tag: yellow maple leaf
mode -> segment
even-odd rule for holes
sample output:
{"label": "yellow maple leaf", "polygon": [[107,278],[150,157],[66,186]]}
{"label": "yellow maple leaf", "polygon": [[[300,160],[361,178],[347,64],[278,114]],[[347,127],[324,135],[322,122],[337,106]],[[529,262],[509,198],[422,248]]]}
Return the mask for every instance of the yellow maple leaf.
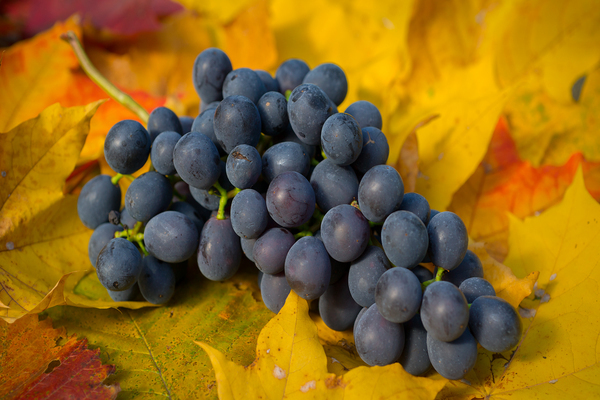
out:
{"label": "yellow maple leaf", "polygon": [[317,327],[309,318],[307,301],[291,292],[282,310],[263,329],[258,338],[256,360],[246,368],[230,361],[219,351],[204,343],[197,342],[208,354],[215,370],[218,387],[218,392],[220,400],[231,399],[329,398],[360,399],[366,398],[413,399],[433,399],[446,382],[445,379],[433,379],[411,376],[397,363],[383,367],[357,367],[341,376],[328,372],[326,356],[317,334]]}
{"label": "yellow maple leaf", "polygon": [[[2,183],[0,190],[0,302],[7,307],[0,311],[0,316],[9,322],[28,313],[38,313],[51,306],[62,304],[76,304],[84,306],[112,307],[115,303],[111,301],[94,301],[85,296],[74,293],[77,283],[91,267],[87,253],[87,245],[91,232],[82,225],[76,212],[77,196],[63,194],[63,187],[66,179],[73,169],[89,131],[90,120],[103,101],[98,101],[85,106],[64,108],[56,104],[43,111],[38,117],[24,122],[8,132],[0,134],[0,170]],[[127,304],[133,307],[145,307],[150,303],[143,302]]]}
{"label": "yellow maple leaf", "polygon": [[530,217],[522,221],[514,217],[510,218],[510,250],[505,263],[518,274],[526,274],[539,270],[540,274],[536,299],[525,299],[520,310],[524,323],[523,338],[513,353],[497,354],[481,351],[474,370],[466,376],[466,382],[451,382],[442,392],[439,398],[563,399],[566,393],[581,398],[597,398],[600,394],[600,348],[598,344],[598,333],[600,329],[600,319],[597,311],[600,306],[600,206],[586,190],[580,167],[571,186],[567,191],[562,202],[537,217]]}

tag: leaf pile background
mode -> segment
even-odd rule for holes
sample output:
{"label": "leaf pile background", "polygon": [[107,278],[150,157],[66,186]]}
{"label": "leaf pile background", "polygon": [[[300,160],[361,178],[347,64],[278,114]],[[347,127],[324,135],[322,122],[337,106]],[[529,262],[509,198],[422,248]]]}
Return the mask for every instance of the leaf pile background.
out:
{"label": "leaf pile background", "polygon": [[[180,115],[197,116],[200,104],[190,77],[195,56],[207,47],[216,46],[228,53],[234,66],[271,71],[287,58],[303,58],[311,67],[333,61],[346,71],[350,92],[339,110],[359,99],[371,100],[381,111],[391,151],[389,162],[401,172],[407,188],[425,195],[434,209],[455,211],[465,222],[472,242],[470,246],[483,260],[485,273],[501,296],[518,306],[525,325],[523,339],[515,351],[495,355],[481,350],[475,369],[464,380],[447,382],[434,373],[418,380],[404,379],[423,398],[563,398],[566,393],[587,399],[599,396],[598,296],[600,165],[599,108],[600,100],[600,9],[595,1],[487,0],[450,1],[418,0],[369,4],[360,1],[310,0],[294,5],[282,0],[184,1],[157,0],[77,1],[8,0],[0,5],[0,282],[0,311],[3,332],[17,329],[40,313],[67,339],[74,334],[97,351],[103,364],[114,365],[115,373],[96,382],[120,386],[119,398],[217,398],[229,376],[218,365],[232,362],[253,371],[276,354],[265,356],[263,336],[282,328],[288,334],[309,338],[316,365],[305,368],[316,384],[305,387],[316,397],[345,383],[346,397],[354,398],[348,387],[379,374],[404,375],[402,370],[366,368],[355,352],[351,333],[332,332],[300,302],[291,299],[277,319],[262,304],[253,265],[246,265],[230,282],[216,283],[203,279],[192,262],[187,279],[167,306],[155,308],[144,302],[125,303],[117,310],[88,264],[87,242],[91,233],[79,221],[74,207],[82,184],[98,173],[112,173],[104,160],[102,146],[107,131],[116,121],[138,117],[111,99],[84,74],[68,44],[58,38],[70,29],[82,39],[86,52],[99,71],[149,111],[164,104]],[[403,393],[386,384],[371,387],[370,397]],[[300,356],[286,340],[277,343],[276,335],[269,339],[293,359]],[[269,398],[294,397],[305,392],[265,392]],[[52,341],[39,347],[40,354],[53,347]],[[2,348],[2,360],[11,348]],[[254,363],[255,347],[261,357]]]}

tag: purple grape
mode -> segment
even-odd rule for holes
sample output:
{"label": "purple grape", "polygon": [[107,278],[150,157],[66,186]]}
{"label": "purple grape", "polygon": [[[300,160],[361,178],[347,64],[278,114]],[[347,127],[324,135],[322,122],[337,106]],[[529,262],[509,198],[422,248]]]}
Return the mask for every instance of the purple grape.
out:
{"label": "purple grape", "polygon": [[266,197],[267,208],[270,215],[276,223],[287,228],[294,227],[298,227],[309,221],[315,210],[315,195],[311,185],[305,177],[299,173],[294,171],[289,171],[280,174],[272,180],[269,186]]}
{"label": "purple grape", "polygon": [[285,262],[285,276],[291,288],[301,297],[307,300],[313,300],[321,296],[327,289],[329,285],[331,274],[331,266],[327,252],[323,244],[320,240],[313,237],[302,237],[289,249]]}
{"label": "purple grape", "polygon": [[427,331],[429,336],[433,336],[438,340],[449,342],[459,338],[468,327],[469,319],[469,311],[468,304],[464,296],[457,287],[448,282],[438,281],[429,285],[423,294],[423,298],[420,313],[423,324]]}
{"label": "purple grape", "polygon": [[328,253],[335,259],[342,262],[350,262],[358,258],[364,251],[367,247],[370,235],[370,230],[368,222],[361,212],[361,211],[350,205],[345,204],[334,207],[326,213],[321,224],[321,234],[323,242]]}
{"label": "purple grape", "polygon": [[198,265],[201,272],[208,279],[214,281],[224,281],[232,277],[237,271],[240,265],[242,253],[239,238],[235,233],[231,225],[231,219],[219,220],[212,216],[205,224],[200,237],[200,243],[198,251]]}
{"label": "purple grape", "polygon": [[389,261],[385,255],[384,251],[380,248],[375,246],[369,246],[359,258],[353,261],[350,268],[348,282],[351,295],[356,302],[363,307],[369,307],[375,303],[375,291],[380,278],[390,267]]}
{"label": "purple grape", "polygon": [[387,365],[397,361],[400,357],[404,348],[405,338],[403,326],[399,324],[388,321],[380,315],[375,304],[373,304],[364,313],[357,322],[354,331],[354,337],[357,352],[363,361],[369,365],[374,366],[376,365],[381,366]]}
{"label": "purple grape", "polygon": [[266,274],[276,274],[284,270],[286,257],[290,249],[295,243],[294,235],[290,233],[287,229],[281,228],[273,228],[268,230],[255,241],[252,254],[253,260],[259,270]]}

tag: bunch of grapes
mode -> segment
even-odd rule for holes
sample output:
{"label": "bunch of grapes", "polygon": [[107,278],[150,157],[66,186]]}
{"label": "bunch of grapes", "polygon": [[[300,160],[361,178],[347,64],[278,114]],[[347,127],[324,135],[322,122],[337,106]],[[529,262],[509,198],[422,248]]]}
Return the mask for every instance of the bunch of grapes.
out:
{"label": "bunch of grapes", "polygon": [[[341,331],[354,327],[357,352],[369,365],[384,365],[399,361],[410,374],[422,375],[432,367],[449,379],[460,379],[475,365],[477,342],[490,351],[501,352],[516,346],[521,334],[520,320],[513,307],[496,296],[493,287],[483,279],[482,265],[475,254],[467,250],[468,238],[464,224],[454,213],[431,210],[426,198],[415,193],[404,193],[403,181],[395,169],[386,165],[389,149],[379,110],[368,101],[357,101],[340,114],[337,108],[346,97],[348,85],[344,71],[335,64],[322,64],[311,70],[305,62],[293,58],[281,64],[274,79],[268,72],[242,68],[233,70],[230,60],[220,49],[204,50],[195,61],[193,79],[202,104],[197,118],[178,117],[170,110],[160,106],[149,115],[148,130],[136,121],[124,120],[111,127],[104,146],[106,162],[118,173],[116,177],[98,176],[84,186],[78,202],[79,217],[94,232],[89,243],[89,255],[100,280],[115,301],[132,300],[139,290],[146,300],[160,305],[171,299],[178,276],[182,277],[190,259],[207,279],[223,282],[236,274],[244,254],[259,269],[259,285],[265,306],[277,314],[292,290],[306,300],[318,300],[318,311],[329,328]],[[140,169],[150,156],[153,169],[133,180],[125,196],[125,208],[119,213],[121,194],[117,180]],[[419,263],[436,267],[435,274]]]}

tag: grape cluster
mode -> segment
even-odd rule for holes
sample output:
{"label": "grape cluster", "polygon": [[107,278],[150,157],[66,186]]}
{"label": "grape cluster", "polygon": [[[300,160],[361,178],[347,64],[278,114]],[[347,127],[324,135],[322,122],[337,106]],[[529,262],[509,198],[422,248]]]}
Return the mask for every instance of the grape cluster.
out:
{"label": "grape cluster", "polygon": [[[502,352],[515,346],[521,335],[520,320],[513,307],[496,296],[493,287],[483,279],[482,265],[475,254],[467,250],[468,239],[465,225],[455,213],[432,211],[426,199],[417,193],[404,193],[403,181],[395,169],[386,165],[389,149],[379,110],[369,101],[356,101],[341,114],[337,108],[347,96],[348,84],[344,71],[335,64],[322,64],[311,70],[302,60],[290,59],[280,65],[275,75],[245,68],[233,69],[228,56],[218,48],[203,50],[194,63],[193,81],[201,101],[200,114],[194,119],[178,116],[163,106],[151,112],[147,130],[135,121],[121,121],[111,128],[105,142],[105,160],[119,175],[94,177],[82,190],[78,205],[80,219],[93,231],[88,252],[100,280],[115,300],[131,300],[139,290],[147,301],[163,304],[172,296],[177,276],[191,259],[207,279],[220,282],[234,276],[244,255],[258,267],[260,289],[265,306],[277,314],[292,290],[306,300],[318,300],[318,310],[325,324],[339,332],[353,327],[357,352],[366,363],[379,366],[399,361],[410,374],[422,375],[432,367],[449,379],[460,379],[474,366],[478,342],[489,351]],[[119,213],[121,194],[116,182],[121,176],[134,173],[151,157],[153,169],[133,180],[125,196],[125,208]]]}

